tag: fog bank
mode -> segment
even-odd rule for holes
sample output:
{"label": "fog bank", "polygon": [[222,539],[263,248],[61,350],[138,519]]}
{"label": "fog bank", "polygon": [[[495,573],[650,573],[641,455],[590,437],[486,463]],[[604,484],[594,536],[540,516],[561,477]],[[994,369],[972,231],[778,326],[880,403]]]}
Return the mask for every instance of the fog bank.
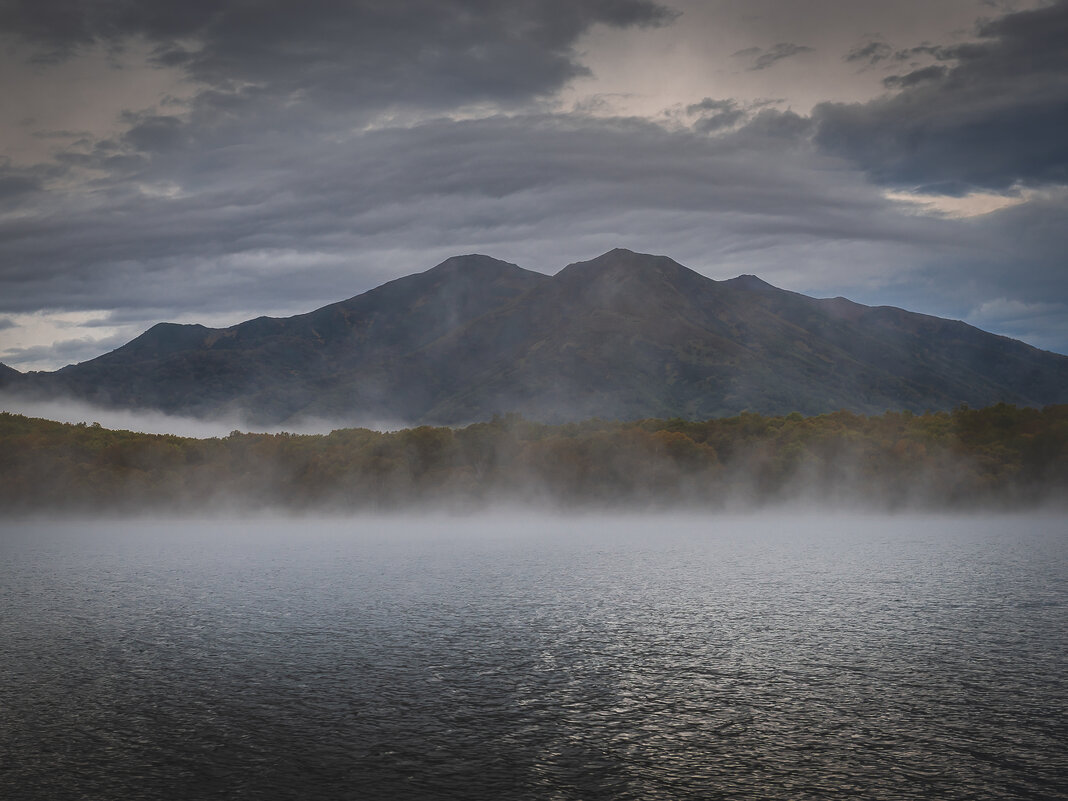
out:
{"label": "fog bank", "polygon": [[[73,399],[39,399],[12,394],[0,393],[0,411],[70,424],[87,424],[98,423],[104,428],[150,434],[169,434],[184,437],[201,438],[224,437],[235,431],[246,433],[265,433],[326,434],[333,430],[354,425],[352,421],[336,421],[307,417],[281,425],[271,426],[257,425],[241,414],[202,418],[167,414],[163,412],[100,406]],[[373,419],[359,421],[359,426],[378,431],[389,431],[404,427],[404,422]]]}
{"label": "fog bank", "polygon": [[871,509],[883,511],[1064,508],[1068,494],[1068,405],[1033,409],[1000,404],[986,409],[923,414],[891,413],[869,417],[843,412],[807,418],[795,413],[782,418],[751,414],[701,421],[672,420],[604,421],[546,425],[511,416],[456,429],[426,426],[383,433],[365,428],[338,429],[329,434],[239,433],[205,439],[110,430],[99,425],[63,424],[0,412],[0,513],[25,515],[62,512],[74,515],[262,511],[305,514],[373,512],[403,513],[423,509],[462,512],[507,507],[569,510],[731,511],[762,509]]}

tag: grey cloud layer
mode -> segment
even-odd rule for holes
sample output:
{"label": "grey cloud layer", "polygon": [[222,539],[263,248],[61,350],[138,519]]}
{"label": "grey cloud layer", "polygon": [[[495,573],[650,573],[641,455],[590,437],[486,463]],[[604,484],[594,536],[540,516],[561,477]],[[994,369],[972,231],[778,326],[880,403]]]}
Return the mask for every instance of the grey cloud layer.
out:
{"label": "grey cloud layer", "polygon": [[88,360],[100,355],[102,351],[119,347],[129,340],[129,337],[120,335],[101,339],[78,338],[58,341],[49,345],[40,345],[23,348],[10,348],[5,350],[3,357],[5,363],[17,369],[24,363],[31,363],[41,360],[55,360],[63,364],[73,364]]}
{"label": "grey cloud layer", "polygon": [[[733,98],[707,98],[686,108],[689,129],[672,129],[637,119],[601,119],[514,106],[554,91],[585,70],[573,47],[593,25],[659,25],[671,19],[662,6],[639,0],[559,0],[541,3],[481,0],[406,0],[392,3],[239,4],[235,3],[6,3],[0,11],[0,29],[37,44],[39,55],[59,60],[94,42],[118,46],[139,36],[152,44],[156,61],[178,67],[197,82],[191,104],[127,112],[115,137],[72,144],[54,161],[29,167],[0,163],[0,246],[0,311],[110,309],[113,321],[146,322],[198,313],[299,311],[361,291],[460,252],[479,251],[549,271],[616,246],[667,254],[717,277],[753,271],[796,290],[850,294],[862,302],[898,302],[918,310],[960,316],[991,300],[1054,304],[1067,299],[1064,193],[968,222],[909,216],[864,178],[893,185],[1009,186],[1063,181],[1066,56],[1055,39],[1068,2],[987,24],[978,43],[951,49],[923,45],[937,70],[898,75],[893,96],[853,106],[823,104],[810,118]],[[405,104],[423,112],[420,124],[365,126],[374,111]],[[765,68],[809,49],[785,43],[743,55],[751,69]],[[496,101],[498,113],[464,121],[425,117],[482,101]],[[855,63],[904,63],[885,45],[847,54]],[[84,342],[62,344],[65,355],[87,354]],[[1067,330],[1062,340],[1043,343],[1068,351]]]}
{"label": "grey cloud layer", "polygon": [[252,254],[271,252],[282,266],[285,254],[307,253],[302,265],[326,271],[323,282],[336,280],[346,254],[397,247],[461,247],[472,240],[553,239],[556,231],[583,223],[609,232],[617,215],[640,212],[691,213],[706,219],[725,214],[755,236],[779,226],[810,235],[881,240],[914,238],[921,227],[908,220],[879,221],[861,211],[887,205],[854,179],[833,180],[807,163],[806,147],[787,136],[766,113],[742,135],[713,139],[636,120],[598,120],[550,115],[494,118],[461,122],[442,120],[409,128],[380,130],[350,136],[347,140],[293,138],[280,151],[275,140],[246,142],[238,154],[230,147],[182,154],[181,163],[188,179],[185,194],[150,196],[136,188],[176,179],[173,163],[161,157],[141,170],[132,184],[126,175],[86,196],[40,194],[37,211],[0,222],[5,254],[5,278],[21,285],[3,301],[10,310],[30,310],[53,302],[76,308],[101,308],[101,304],[158,305],[159,282],[174,281],[176,297],[250,283],[292,280],[283,267],[273,279]]}
{"label": "grey cloud layer", "polygon": [[197,102],[220,113],[262,100],[328,104],[341,108],[366,108],[412,103],[438,108],[486,100],[521,100],[556,90],[568,80],[586,71],[571,50],[577,38],[597,23],[615,26],[657,25],[669,22],[674,14],[652,0],[414,0],[335,2],[331,0],[279,0],[257,3],[209,0],[159,0],[117,3],[112,0],[12,0],[0,6],[0,31],[34,45],[39,59],[61,60],[93,44],[121,47],[134,40],[147,40],[153,47],[152,58],[160,65],[180,68],[203,87]]}
{"label": "grey cloud layer", "polygon": [[[1018,253],[1011,287],[996,269],[975,269],[996,247],[991,218],[979,225],[904,215],[840,162],[820,160],[807,144],[805,119],[765,109],[737,132],[710,137],[635,120],[593,120],[577,116],[541,115],[438,122],[357,134],[346,140],[294,138],[280,153],[275,142],[247,143],[236,160],[211,150],[182,160],[196,180],[196,191],[182,196],[145,196],[122,181],[87,198],[73,198],[1,224],[6,283],[19,289],[5,294],[2,311],[27,311],[44,307],[123,310],[129,320],[142,308],[168,318],[193,308],[205,313],[227,311],[239,299],[251,313],[286,307],[291,313],[343,297],[459,252],[478,250],[547,271],[618,245],[665,253],[720,277],[751,271],[804,291],[832,285],[870,302],[881,300],[877,287],[893,287],[912,307],[933,312],[932,298],[948,300],[967,284],[971,306],[995,295],[1030,301],[1068,296],[1057,252],[1061,241],[1050,223]],[[903,294],[921,266],[943,283],[912,299]],[[1021,210],[999,238],[1037,221]],[[724,101],[708,101],[700,111],[732,110]],[[1052,203],[1042,214],[1055,217],[1059,207]],[[151,170],[139,177],[151,185]]]}
{"label": "grey cloud layer", "polygon": [[[864,104],[822,104],[813,111],[818,128],[817,141],[826,151],[852,159],[880,184],[962,194],[972,189],[1008,190],[1016,185],[1037,186],[1068,183],[1068,18],[1068,0],[1061,0],[1048,7],[1011,14],[981,26],[978,41],[955,46],[921,48],[942,62],[887,79],[887,86],[902,88],[897,94]],[[870,59],[884,54],[882,50],[860,50],[846,56]]]}

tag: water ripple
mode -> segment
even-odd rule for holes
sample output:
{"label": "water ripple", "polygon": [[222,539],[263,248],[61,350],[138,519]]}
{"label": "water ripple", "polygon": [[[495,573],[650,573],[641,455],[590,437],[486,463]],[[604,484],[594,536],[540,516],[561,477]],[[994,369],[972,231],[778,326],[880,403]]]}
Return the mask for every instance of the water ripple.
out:
{"label": "water ripple", "polygon": [[400,537],[383,522],[257,525],[90,526],[78,533],[59,525],[7,535],[0,588],[0,798],[63,798],[778,799],[1063,799],[1068,773],[1068,545],[1059,520],[907,518],[800,524],[782,520],[639,520],[527,521],[517,537],[504,521],[420,521]]}

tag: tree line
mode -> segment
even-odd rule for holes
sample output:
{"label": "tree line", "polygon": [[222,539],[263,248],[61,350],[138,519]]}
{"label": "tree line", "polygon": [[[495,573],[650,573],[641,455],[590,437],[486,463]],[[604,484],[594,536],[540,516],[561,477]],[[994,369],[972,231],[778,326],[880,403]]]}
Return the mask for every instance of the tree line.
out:
{"label": "tree line", "polygon": [[617,507],[740,509],[793,502],[892,509],[956,509],[976,506],[1021,508],[1050,503],[1063,505],[1068,491],[1068,404],[1037,409],[1000,404],[986,408],[923,413],[893,412],[869,416],[844,411],[809,417],[794,413],[780,418],[751,413],[702,421],[653,419],[625,422],[599,420],[549,425],[510,415],[458,428],[424,426],[389,432],[350,427],[322,435],[234,433],[224,438],[202,439],[111,430],[92,424],[67,424],[0,412],[0,508],[9,514],[57,511],[159,511],[197,513],[225,509],[350,510],[405,510],[421,504],[474,508],[500,503],[542,504],[562,508],[590,505]]}

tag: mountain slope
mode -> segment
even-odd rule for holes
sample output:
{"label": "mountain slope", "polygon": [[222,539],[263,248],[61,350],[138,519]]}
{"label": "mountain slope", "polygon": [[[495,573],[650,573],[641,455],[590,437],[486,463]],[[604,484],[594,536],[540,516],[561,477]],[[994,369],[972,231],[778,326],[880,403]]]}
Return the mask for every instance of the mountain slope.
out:
{"label": "mountain slope", "polygon": [[550,278],[489,257],[474,255],[454,257],[425,272],[401,278],[349,299],[291,318],[260,317],[225,329],[211,329],[196,325],[159,324],[123,347],[88,362],[63,368],[55,373],[55,383],[72,395],[108,405],[143,407],[194,414],[241,411],[264,423],[284,420],[313,406],[321,413],[342,414],[356,410],[409,418],[426,404],[421,398],[429,389],[413,390],[420,378],[404,369],[404,356],[471,319]]}
{"label": "mountain slope", "polygon": [[1068,359],[961,323],[885,307],[867,307],[841,298],[816,299],[775,288],[752,275],[715,282],[665,257],[614,250],[593,260],[568,266],[552,278],[483,256],[464,256],[308,314],[282,319],[260,318],[225,329],[160,324],[111,354],[34,379],[38,387],[107,403],[200,414],[241,409],[260,422],[280,422],[307,414],[340,420],[385,419],[407,422],[461,423],[512,411],[549,422],[584,418],[713,417],[749,409],[771,414],[824,412],[844,408],[864,413],[903,408],[918,410],[1008,402],[1029,406],[1068,401]]}
{"label": "mountain slope", "polygon": [[838,299],[825,301],[779,290],[750,275],[717,283],[665,258],[613,251],[592,261],[571,265],[552,280],[433,345],[429,364],[440,363],[463,342],[470,351],[483,355],[483,368],[470,370],[427,415],[434,420],[476,419],[504,409],[556,420],[600,415],[609,417],[678,416],[702,418],[752,409],[772,413],[817,413],[843,408],[872,413],[890,408],[948,408],[963,402],[981,406],[1001,400],[1023,404],[1039,404],[1068,399],[1068,359],[955,322],[886,308],[869,308]]}

